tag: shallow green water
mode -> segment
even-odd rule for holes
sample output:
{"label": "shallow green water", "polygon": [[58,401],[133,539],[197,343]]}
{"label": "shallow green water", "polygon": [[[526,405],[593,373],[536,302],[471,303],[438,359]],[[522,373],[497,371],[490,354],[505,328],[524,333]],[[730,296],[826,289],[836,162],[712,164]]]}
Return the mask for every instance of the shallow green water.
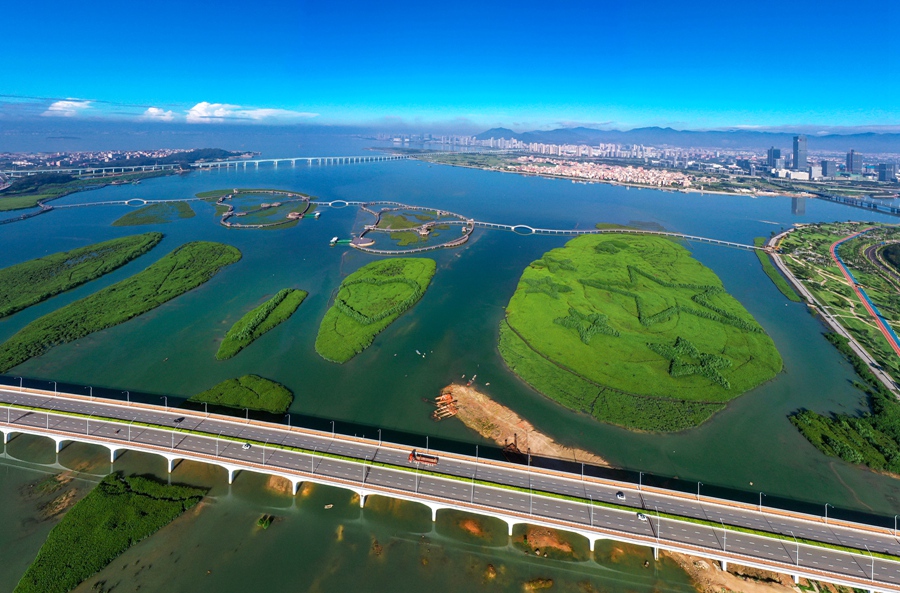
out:
{"label": "shallow green water", "polygon": [[[565,240],[477,229],[465,247],[429,253],[439,265],[431,286],[421,302],[380,335],[369,349],[343,366],[319,359],[313,347],[319,323],[341,278],[375,257],[327,244],[332,236],[346,237],[371,217],[351,209],[320,208],[322,216],[283,230],[229,230],[217,225],[213,204],[191,203],[198,216],[157,226],[167,236],[153,252],[105,277],[0,321],[1,340],[38,316],[132,274],[188,240],[217,240],[237,246],[245,256],[204,286],[130,322],[58,348],[11,371],[15,375],[187,397],[225,379],[252,372],[283,383],[296,393],[293,412],[437,436],[478,444],[482,442],[456,421],[432,422],[422,398],[433,398],[446,383],[477,373],[481,388],[562,442],[591,449],[616,465],[716,484],[887,514],[900,506],[896,481],[825,457],[806,442],[785,418],[799,406],[821,411],[854,411],[862,405],[861,393],[852,387],[853,371],[821,336],[822,327],[801,305],[788,302],[767,279],[753,253],[703,244],[689,245],[696,257],[721,277],[727,290],[741,301],[771,335],[785,360],[785,370],[774,380],[741,397],[700,428],[676,435],[634,434],[568,411],[533,391],[506,370],[496,349],[497,327],[524,266]],[[556,228],[588,228],[596,222],[653,222],[675,231],[749,243],[795,222],[878,217],[870,213],[819,201],[809,201],[802,216],[792,215],[790,199],[706,196],[573,183],[401,161],[392,163],[200,173],[75,194],[58,204],[133,198],[184,198],[205,190],[236,187],[272,187],[297,190],[328,200],[391,200],[446,209],[481,220]],[[211,575],[180,573],[174,586],[239,591],[238,583],[293,583],[303,575],[311,590],[342,591],[354,560],[367,568],[372,586],[397,574],[412,575],[407,584],[449,581],[475,569],[466,568],[479,554],[496,555],[467,545],[435,545],[447,559],[419,568],[420,531],[442,543],[427,521],[413,528],[402,518],[347,518],[345,542],[356,542],[355,547],[334,542],[335,519],[302,501],[260,502],[258,478],[244,475],[198,517],[189,537],[156,537],[142,545],[164,554],[196,555],[198,568],[231,551],[253,568],[242,582],[231,563],[217,561]],[[49,253],[127,234],[130,230],[108,226],[128,207],[108,206],[57,211],[30,220],[0,227],[0,265],[4,266]],[[224,332],[245,312],[284,287],[301,288],[311,293],[295,315],[232,359],[218,362],[214,356]],[[246,535],[266,504],[287,506],[286,519],[261,535]],[[369,559],[370,535],[393,543],[381,558]],[[512,551],[509,562],[518,579],[534,567]],[[284,561],[268,563],[262,549],[277,550]],[[18,526],[9,537],[41,539]],[[194,552],[186,546],[193,534],[205,543]],[[22,548],[20,564],[34,554]],[[631,570],[628,578],[642,579],[643,572]]]}

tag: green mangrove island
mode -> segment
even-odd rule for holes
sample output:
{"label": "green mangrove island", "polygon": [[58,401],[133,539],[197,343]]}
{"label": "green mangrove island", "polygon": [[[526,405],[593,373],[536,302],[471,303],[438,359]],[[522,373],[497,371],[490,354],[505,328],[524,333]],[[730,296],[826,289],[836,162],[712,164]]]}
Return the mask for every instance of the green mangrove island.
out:
{"label": "green mangrove island", "polygon": [[168,254],[139,273],[39,318],[25,326],[0,346],[0,372],[4,372],[33,357],[39,356],[55,346],[77,340],[90,334],[122,323],[151,310],[176,297],[205,283],[223,267],[238,261],[242,256],[238,249],[220,243],[200,241],[185,244]]}
{"label": "green mangrove island", "polygon": [[319,329],[315,344],[316,350],[325,360],[344,364],[372,344],[375,336],[386,328],[403,313],[417,303],[429,285],[436,268],[435,260],[424,258],[398,258],[373,262],[351,274],[342,282],[331,308],[326,312]]}
{"label": "green mangrove island", "polygon": [[610,234],[581,236],[570,241],[562,248],[552,250],[525,269],[500,326],[499,349],[508,366],[535,389],[566,407],[589,414],[598,420],[632,429],[663,432],[683,430],[701,424],[732,399],[775,376],[782,368],[782,360],[771,339],[737,300],[726,293],[719,278],[676,242],[663,237]]}
{"label": "green mangrove island", "polygon": [[293,314],[308,295],[306,291],[295,289],[283,289],[277,293],[269,300],[248,312],[232,326],[226,334],[216,354],[217,360],[223,360],[231,358],[264,334],[286,320]]}
{"label": "green mangrove island", "polygon": [[7,316],[92,280],[96,279],[128,263],[156,246],[164,236],[160,233],[145,233],[106,241],[24,262],[0,270],[0,318]]}
{"label": "green mangrove island", "polygon": [[124,215],[113,222],[111,226],[137,226],[155,224],[164,224],[172,222],[179,219],[185,219],[195,217],[195,212],[187,202],[179,201],[173,201],[165,203],[159,203],[149,204]]}
{"label": "green mangrove island", "polygon": [[293,400],[292,392],[279,383],[254,375],[245,375],[239,378],[226,380],[209,389],[189,398],[189,402],[210,404],[238,409],[247,409],[274,413],[285,413],[289,408]]}
{"label": "green mangrove island", "polygon": [[75,504],[51,531],[36,557],[16,587],[13,593],[66,593],[107,565],[131,546],[156,532],[199,502],[207,491],[196,488],[164,484],[142,477],[124,477],[118,474],[111,474],[103,479],[85,498]]}

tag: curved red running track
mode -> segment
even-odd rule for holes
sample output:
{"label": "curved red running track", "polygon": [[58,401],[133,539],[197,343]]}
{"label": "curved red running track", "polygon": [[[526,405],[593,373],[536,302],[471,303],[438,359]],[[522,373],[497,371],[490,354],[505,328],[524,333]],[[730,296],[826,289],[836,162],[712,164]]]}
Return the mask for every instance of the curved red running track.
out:
{"label": "curved red running track", "polygon": [[830,250],[830,255],[855,293],[860,301],[874,320],[879,329],[897,355],[900,356],[900,348],[895,341],[883,322],[870,305],[867,300],[861,292],[856,283],[837,256],[835,250],[840,243],[853,238],[870,230],[875,227],[871,227],[851,235],[838,240],[831,245]]}

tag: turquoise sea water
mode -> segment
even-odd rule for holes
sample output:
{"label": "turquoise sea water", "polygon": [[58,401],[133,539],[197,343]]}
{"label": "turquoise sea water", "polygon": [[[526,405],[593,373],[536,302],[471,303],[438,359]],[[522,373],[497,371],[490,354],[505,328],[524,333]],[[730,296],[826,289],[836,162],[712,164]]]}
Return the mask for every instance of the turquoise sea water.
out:
{"label": "turquoise sea water", "polygon": [[[801,305],[788,302],[767,279],[752,252],[690,243],[694,256],[711,268],[772,336],[784,359],[786,369],[775,379],[731,402],[726,410],[697,429],[674,435],[635,434],[566,410],[530,389],[507,370],[496,349],[498,325],[523,268],[565,239],[477,229],[465,247],[429,253],[439,264],[432,284],[422,301],[379,336],[368,350],[343,366],[319,359],[313,347],[319,323],[341,278],[375,257],[327,244],[332,236],[346,237],[370,218],[354,209],[321,208],[322,216],[283,230],[228,230],[217,224],[213,204],[194,202],[197,216],[157,227],[167,235],[157,249],[108,276],[0,321],[0,339],[5,339],[32,319],[132,274],[186,241],[201,239],[235,244],[245,256],[204,286],[130,322],[55,349],[10,371],[9,375],[186,397],[225,379],[252,372],[283,383],[296,393],[293,412],[476,444],[484,443],[456,421],[432,422],[422,398],[433,398],[445,384],[476,373],[483,390],[561,442],[590,449],[617,466],[885,514],[900,506],[896,481],[820,455],[789,423],[786,414],[802,406],[821,412],[859,410],[863,404],[850,368],[821,336],[822,326]],[[172,574],[176,557],[193,569],[177,572],[173,590],[241,591],[250,582],[281,590],[383,590],[390,581],[393,588],[456,590],[464,583],[478,583],[488,558],[500,558],[509,571],[509,591],[544,570],[561,584],[596,578],[603,588],[649,590],[664,581],[678,591],[677,569],[650,578],[641,566],[626,568],[594,563],[543,564],[503,545],[487,550],[450,527],[433,526],[422,508],[385,503],[359,513],[343,491],[320,489],[297,500],[267,492],[263,476],[242,475],[230,489],[215,469],[190,466],[177,469],[173,479],[213,486],[207,509],[170,527],[176,538],[161,533],[128,553],[129,562],[153,557],[154,566],[127,580],[151,585]],[[480,220],[555,228],[588,228],[597,222],[660,224],[668,230],[747,243],[797,222],[887,218],[831,203],[807,200],[804,216],[792,214],[791,199],[686,194],[569,182],[402,161],[388,163],[210,172],[155,179],[67,196],[56,204],[135,198],[176,199],[214,188],[269,187],[297,190],[328,200],[389,200],[450,210]],[[104,206],[57,211],[22,222],[0,226],[0,266],[155,227],[110,227],[129,207]],[[301,288],[311,293],[295,315],[231,360],[217,361],[214,355],[225,332],[243,313],[284,287]],[[14,541],[17,566],[24,567],[38,548],[49,522],[38,522],[36,527],[20,523],[0,534],[0,549]],[[26,504],[15,489],[35,471],[8,460],[0,464],[0,495],[14,509]],[[164,474],[163,461],[126,453],[114,468]],[[35,439],[24,456],[39,465],[53,461],[52,446]],[[254,533],[255,518],[265,511],[284,517],[267,532]],[[110,579],[127,575],[124,559],[110,567]],[[423,545],[441,559],[422,566]],[[385,547],[382,555],[371,554],[371,537]],[[0,590],[18,579],[10,573],[0,580]],[[347,567],[365,566],[364,581]],[[237,577],[237,565],[248,571],[246,582]],[[329,500],[337,512],[321,512]],[[339,542],[335,531],[343,524],[344,536]]]}

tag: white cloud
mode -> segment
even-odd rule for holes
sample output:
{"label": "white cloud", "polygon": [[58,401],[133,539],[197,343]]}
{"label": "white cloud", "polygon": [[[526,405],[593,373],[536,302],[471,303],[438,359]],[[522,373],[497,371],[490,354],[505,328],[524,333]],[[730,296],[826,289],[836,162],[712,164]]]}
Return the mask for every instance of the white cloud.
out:
{"label": "white cloud", "polygon": [[155,107],[150,107],[142,114],[141,119],[155,121],[159,121],[170,122],[174,120],[175,116],[172,110],[167,111],[163,109]]}
{"label": "white cloud", "polygon": [[202,102],[197,104],[187,112],[186,121],[190,123],[220,123],[225,121],[242,120],[257,121],[290,120],[316,117],[320,114],[314,113],[280,109],[247,108],[237,105],[217,103]]}
{"label": "white cloud", "polygon": [[44,116],[71,117],[78,115],[81,110],[87,109],[91,106],[91,101],[78,100],[74,99],[54,101],[42,114]]}

